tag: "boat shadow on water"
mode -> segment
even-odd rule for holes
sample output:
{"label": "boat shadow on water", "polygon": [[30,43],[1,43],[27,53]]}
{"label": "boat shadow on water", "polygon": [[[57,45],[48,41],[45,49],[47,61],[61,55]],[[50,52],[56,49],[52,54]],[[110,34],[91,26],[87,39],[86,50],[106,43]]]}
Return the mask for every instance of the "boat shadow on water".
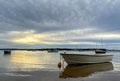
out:
{"label": "boat shadow on water", "polygon": [[62,70],[59,76],[61,78],[75,78],[82,77],[86,77],[92,74],[97,72],[101,72],[113,70],[113,64],[110,62],[106,62],[108,63],[103,63],[93,64],[89,64],[75,65],[68,65],[64,68],[66,69],[63,69],[63,72]]}

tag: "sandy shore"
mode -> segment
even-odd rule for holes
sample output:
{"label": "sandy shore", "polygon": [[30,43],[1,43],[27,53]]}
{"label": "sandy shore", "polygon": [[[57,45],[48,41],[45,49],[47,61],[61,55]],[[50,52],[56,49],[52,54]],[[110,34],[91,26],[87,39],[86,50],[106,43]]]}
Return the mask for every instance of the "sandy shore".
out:
{"label": "sandy shore", "polygon": [[23,71],[15,72],[1,72],[0,75],[0,81],[116,81],[120,79],[120,71],[116,71],[112,70],[113,71],[101,72],[92,74],[86,77],[82,77],[72,78],[68,77],[70,78],[59,78],[59,76],[60,76],[58,71],[33,71],[27,72]]}

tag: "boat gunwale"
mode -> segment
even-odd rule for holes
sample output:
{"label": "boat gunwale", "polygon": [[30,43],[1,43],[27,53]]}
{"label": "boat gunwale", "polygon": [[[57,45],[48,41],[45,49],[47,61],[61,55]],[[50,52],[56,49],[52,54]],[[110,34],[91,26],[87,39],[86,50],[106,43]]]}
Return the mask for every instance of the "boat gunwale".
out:
{"label": "boat gunwale", "polygon": [[100,57],[105,56],[112,56],[114,55],[102,54],[92,54],[94,55],[90,54],[92,55],[88,54],[70,54],[64,53],[60,53],[60,55],[69,55],[82,56],[93,56],[97,57],[98,55],[98,57],[102,56]]}

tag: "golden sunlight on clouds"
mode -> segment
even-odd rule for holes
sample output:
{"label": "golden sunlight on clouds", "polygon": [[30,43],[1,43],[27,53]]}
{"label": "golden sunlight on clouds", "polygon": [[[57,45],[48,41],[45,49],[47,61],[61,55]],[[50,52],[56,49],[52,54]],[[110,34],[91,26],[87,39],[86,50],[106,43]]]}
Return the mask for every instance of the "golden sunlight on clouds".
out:
{"label": "golden sunlight on clouds", "polygon": [[30,37],[26,37],[24,38],[16,38],[12,40],[12,41],[16,43],[27,44],[34,44],[40,42],[38,39],[35,39]]}
{"label": "golden sunlight on clouds", "polygon": [[[100,39],[98,40],[102,39],[106,40],[107,39],[115,39],[113,40],[118,39],[120,39],[120,34],[118,33],[103,33],[91,34],[87,34],[83,35],[83,33],[79,32],[79,33],[74,31],[74,30],[70,32],[71,31],[67,32],[64,32],[60,33],[62,32],[50,33],[45,33],[43,34],[35,33],[35,31],[31,31],[33,30],[29,31],[22,32],[22,34],[21,36],[21,32],[10,32],[11,35],[15,35],[13,36],[15,37],[10,40],[14,43],[23,44],[33,45],[38,44],[50,44],[48,45],[52,44],[56,45],[63,44],[83,44],[96,45],[96,42],[88,41],[81,41],[81,39]],[[77,40],[76,39],[80,41],[74,41],[72,40]],[[90,31],[92,31],[91,29]]]}
{"label": "golden sunlight on clouds", "polygon": [[[21,32],[17,31],[9,32],[10,35],[14,35],[16,37],[12,38],[12,40],[11,41],[15,43],[24,44],[41,44],[42,43],[43,44],[48,43],[43,40],[44,38],[48,38],[48,36],[43,34],[35,34],[35,31],[29,30],[31,31],[27,31]],[[21,35],[21,33],[22,33],[22,34]]]}
{"label": "golden sunlight on clouds", "polygon": [[30,35],[32,36],[25,36],[20,38],[16,38],[12,39],[12,42],[23,44],[49,44],[49,42],[44,41],[41,39],[45,39],[43,38],[47,36],[41,35],[42,36],[38,35],[39,36],[35,35]]}

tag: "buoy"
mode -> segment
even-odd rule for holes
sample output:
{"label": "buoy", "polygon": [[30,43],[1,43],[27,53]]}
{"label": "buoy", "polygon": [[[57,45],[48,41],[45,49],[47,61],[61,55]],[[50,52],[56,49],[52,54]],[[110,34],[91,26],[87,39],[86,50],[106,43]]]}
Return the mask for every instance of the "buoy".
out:
{"label": "buoy", "polygon": [[61,62],[58,63],[58,68],[61,68],[62,64],[61,66]]}

